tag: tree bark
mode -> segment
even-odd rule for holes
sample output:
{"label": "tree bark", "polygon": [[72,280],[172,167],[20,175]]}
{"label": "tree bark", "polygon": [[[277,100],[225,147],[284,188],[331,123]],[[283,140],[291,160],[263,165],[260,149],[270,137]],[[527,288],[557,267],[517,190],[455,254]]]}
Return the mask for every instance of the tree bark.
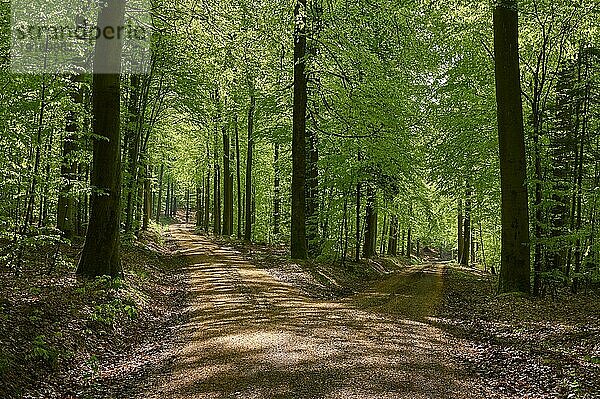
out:
{"label": "tree bark", "polygon": [[253,92],[253,88],[251,88],[250,101],[250,105],[248,111],[248,135],[246,167],[245,186],[245,224],[244,239],[246,242],[250,242],[252,238],[252,174],[253,152],[253,140],[255,101],[255,97]]}
{"label": "tree bark", "polygon": [[471,252],[471,187],[467,181],[466,188],[466,193],[464,214],[463,243],[461,264],[464,266],[468,266],[469,264]]}
{"label": "tree bark", "polygon": [[375,190],[371,184],[367,184],[367,199],[365,221],[365,238],[363,250],[363,257],[367,259],[372,258],[375,254],[377,230],[377,215],[375,207]]}
{"label": "tree bark", "polygon": [[306,0],[297,0],[294,11],[295,28],[294,33],[294,84],[293,119],[292,161],[293,165],[291,189],[292,193],[291,218],[291,259],[306,259],[308,255],[307,247],[305,214],[306,200],[305,196],[306,172],[306,120],[307,98],[307,81],[305,73],[306,38]]}
{"label": "tree bark", "polygon": [[526,163],[520,78],[518,43],[518,21],[517,2],[513,0],[502,0],[494,7],[494,38],[495,72],[499,141],[499,146],[502,204],[502,236],[501,267],[499,285],[499,292],[530,292],[530,252],[528,200],[526,180]]}
{"label": "tree bark", "polygon": [[[61,168],[61,189],[59,195],[57,209],[57,227],[67,239],[72,239],[75,234],[74,205],[74,199],[72,191],[77,175],[78,166],[76,160],[74,159],[77,146],[78,117],[76,112],[71,110],[68,115],[65,137],[63,141],[63,150]],[[83,92],[80,84],[82,79],[81,75],[71,77],[71,97],[74,104],[77,105],[83,103]]]}
{"label": "tree bark", "polygon": [[[120,73],[104,74],[96,73],[93,77],[92,91],[93,105],[93,132],[96,137],[93,142],[93,157],[91,182],[93,189],[91,197],[90,218],[85,242],[77,269],[77,274],[92,277],[106,275],[114,277],[122,274],[120,258],[121,165],[120,108]],[[120,67],[122,45],[121,40],[97,40],[94,63],[94,71],[100,71],[103,66],[118,71]],[[107,0],[107,6],[99,11],[98,25],[101,29],[107,26],[122,26],[124,17],[124,0]]]}
{"label": "tree bark", "polygon": [[240,157],[239,134],[238,121],[238,117],[235,113],[235,120],[234,124],[235,128],[235,134],[236,158],[237,192],[237,238],[241,239],[242,235],[241,228],[242,210],[241,187]]}

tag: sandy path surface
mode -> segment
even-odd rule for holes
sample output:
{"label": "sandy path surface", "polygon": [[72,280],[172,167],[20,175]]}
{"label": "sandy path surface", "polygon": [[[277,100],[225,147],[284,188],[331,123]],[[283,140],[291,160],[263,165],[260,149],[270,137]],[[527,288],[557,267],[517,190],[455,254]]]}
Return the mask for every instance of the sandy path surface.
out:
{"label": "sandy path surface", "polygon": [[[308,297],[298,288],[277,279],[266,270],[255,267],[232,248],[218,246],[204,237],[192,235],[191,226],[173,225],[169,233],[188,261],[192,292],[187,325],[180,327],[179,348],[171,371],[155,379],[140,398],[285,398],[480,398],[492,397],[481,382],[466,375],[450,362],[454,352],[467,350],[463,344],[428,324],[399,317],[390,317],[362,309],[356,304],[372,301],[368,308],[389,302],[389,285],[398,290],[391,302],[407,298],[416,303],[409,289],[422,283],[415,273],[393,279],[384,287],[375,286],[354,298],[339,300],[321,300]],[[425,285],[434,291],[441,291],[441,275],[438,270],[421,268],[419,273],[427,275]],[[432,305],[426,304],[414,312],[429,312]],[[427,298],[436,298],[440,292],[432,292]]]}

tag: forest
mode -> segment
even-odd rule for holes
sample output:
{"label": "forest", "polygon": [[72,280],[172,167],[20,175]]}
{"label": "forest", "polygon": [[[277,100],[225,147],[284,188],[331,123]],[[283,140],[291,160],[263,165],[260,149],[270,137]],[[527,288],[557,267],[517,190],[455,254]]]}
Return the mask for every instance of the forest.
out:
{"label": "forest", "polygon": [[0,398],[600,398],[600,155],[600,0],[353,0],[96,0],[85,2],[0,0]]}

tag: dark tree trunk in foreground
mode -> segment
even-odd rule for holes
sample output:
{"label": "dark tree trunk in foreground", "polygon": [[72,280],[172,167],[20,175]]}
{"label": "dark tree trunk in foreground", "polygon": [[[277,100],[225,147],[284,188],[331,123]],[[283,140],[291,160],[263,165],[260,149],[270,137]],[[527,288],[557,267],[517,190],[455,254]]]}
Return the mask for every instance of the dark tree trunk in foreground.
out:
{"label": "dark tree trunk in foreground", "polygon": [[306,35],[306,0],[297,0],[294,11],[295,28],[294,35],[294,94],[292,155],[293,167],[291,189],[292,194],[291,215],[291,259],[307,259],[307,253],[305,209],[306,151],[306,120],[307,98],[307,81],[305,73]]}
{"label": "dark tree trunk in foreground", "polygon": [[[93,133],[100,139],[94,139],[91,183],[93,190],[91,195],[90,218],[85,242],[77,269],[77,274],[92,277],[106,275],[115,277],[122,274],[120,258],[120,218],[121,176],[120,125],[120,73],[102,74],[95,73],[93,77],[92,91],[93,103]],[[94,71],[110,70],[118,71],[120,67],[122,44],[121,40],[97,40],[94,64]],[[124,10],[124,0],[108,0],[107,7],[99,10],[98,27],[123,26]]]}
{"label": "dark tree trunk in foreground", "polygon": [[502,244],[499,292],[530,292],[530,250],[528,200],[526,180],[526,164],[520,80],[518,44],[518,23],[517,2],[513,0],[502,0],[494,8],[494,36],[495,70],[499,141],[500,168],[502,200]]}

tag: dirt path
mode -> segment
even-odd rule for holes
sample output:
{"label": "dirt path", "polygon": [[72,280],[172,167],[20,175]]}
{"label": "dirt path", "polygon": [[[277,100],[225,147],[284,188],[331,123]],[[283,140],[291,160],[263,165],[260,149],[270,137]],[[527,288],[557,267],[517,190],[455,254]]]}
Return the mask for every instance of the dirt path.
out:
{"label": "dirt path", "polygon": [[[254,267],[232,248],[219,247],[205,238],[193,235],[185,225],[174,225],[170,234],[188,259],[192,291],[189,322],[181,329],[180,339],[182,343],[171,372],[155,380],[139,398],[376,398],[482,398],[491,396],[478,382],[467,377],[450,363],[452,352],[466,350],[462,345],[430,325],[397,317],[386,317],[366,309],[396,303],[399,308],[412,308],[410,294],[384,298],[377,286],[354,298],[338,301],[315,300],[306,296],[298,289],[273,277],[268,271]],[[386,283],[406,288],[419,279],[413,275]],[[435,291],[441,279],[435,270],[423,281]],[[414,314],[423,315],[432,308],[428,303]]]}

